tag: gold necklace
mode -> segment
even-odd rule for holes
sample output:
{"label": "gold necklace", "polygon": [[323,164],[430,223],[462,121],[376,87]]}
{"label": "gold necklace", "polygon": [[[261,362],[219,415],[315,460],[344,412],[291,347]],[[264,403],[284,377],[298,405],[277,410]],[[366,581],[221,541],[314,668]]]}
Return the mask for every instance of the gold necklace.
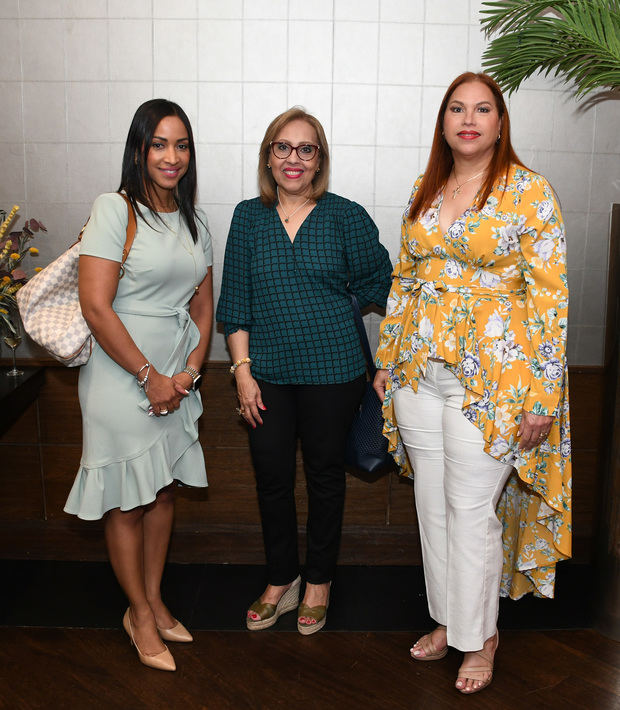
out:
{"label": "gold necklace", "polygon": [[297,212],[310,202],[310,197],[301,205],[299,206],[289,214],[285,212],[279,193],[279,188],[277,188],[278,203],[285,218],[283,222],[288,223],[290,218]]}
{"label": "gold necklace", "polygon": [[452,173],[454,177],[457,187],[453,190],[452,199],[456,198],[457,194],[459,194],[462,187],[467,183],[483,175],[486,169],[485,169],[469,178],[465,180],[460,184],[459,184],[454,167]]}
{"label": "gold necklace", "polygon": [[171,230],[175,237],[178,236],[178,240],[184,250],[191,256],[194,267],[194,281],[196,285],[194,287],[194,294],[199,294],[199,287],[197,277],[197,266],[192,246],[186,236],[186,231],[182,231],[181,213],[179,209],[178,224],[177,231],[173,231],[169,225],[170,232]]}

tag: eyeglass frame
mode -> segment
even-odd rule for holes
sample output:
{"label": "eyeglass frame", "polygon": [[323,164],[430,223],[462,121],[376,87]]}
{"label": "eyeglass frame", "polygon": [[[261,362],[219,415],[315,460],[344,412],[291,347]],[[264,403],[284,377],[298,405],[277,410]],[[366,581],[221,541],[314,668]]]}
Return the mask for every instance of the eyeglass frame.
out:
{"label": "eyeglass frame", "polygon": [[[313,160],[321,151],[320,145],[314,144],[307,142],[302,143],[295,146],[291,145],[288,141],[278,140],[274,140],[269,143],[269,147],[272,154],[276,158],[284,160],[291,156],[293,151],[294,150],[299,160],[306,162]],[[280,156],[276,155],[273,148],[274,144],[285,144],[290,147],[291,151],[284,158]],[[310,146],[316,149],[317,152],[311,158],[304,158],[299,154],[298,149],[305,146]]]}

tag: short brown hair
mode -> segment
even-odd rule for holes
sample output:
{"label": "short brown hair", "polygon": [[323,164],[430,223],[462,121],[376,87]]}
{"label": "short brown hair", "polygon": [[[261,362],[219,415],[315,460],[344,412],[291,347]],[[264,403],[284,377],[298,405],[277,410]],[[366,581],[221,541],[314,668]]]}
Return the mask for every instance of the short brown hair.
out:
{"label": "short brown hair", "polygon": [[324,130],[318,119],[299,106],[295,106],[274,118],[268,127],[260,147],[258,169],[258,182],[261,202],[269,207],[277,201],[276,183],[268,166],[270,154],[270,144],[287,124],[296,120],[302,120],[312,126],[316,133],[319,146],[319,171],[315,176],[312,182],[313,190],[311,197],[315,200],[320,199],[327,190],[329,179],[329,150]]}
{"label": "short brown hair", "polygon": [[516,154],[511,144],[509,116],[500,86],[489,75],[482,73],[465,72],[457,77],[448,88],[441,103],[437,117],[432,145],[427,166],[421,183],[409,211],[409,219],[414,220],[431,206],[438,193],[446,184],[454,163],[451,150],[443,134],[443,121],[447,106],[452,95],[459,86],[466,83],[479,82],[488,87],[493,95],[501,123],[500,136],[495,145],[486,178],[481,188],[477,202],[477,210],[482,209],[497,179],[502,175],[507,177],[511,164],[515,163],[525,167]]}

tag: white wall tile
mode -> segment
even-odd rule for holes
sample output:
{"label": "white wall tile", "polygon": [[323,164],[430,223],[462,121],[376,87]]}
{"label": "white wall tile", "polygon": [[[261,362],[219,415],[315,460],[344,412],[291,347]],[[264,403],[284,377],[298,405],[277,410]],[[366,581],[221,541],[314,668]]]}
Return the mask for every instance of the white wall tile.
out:
{"label": "white wall tile", "polygon": [[581,212],[573,212],[565,210],[561,213],[564,220],[566,232],[567,252],[567,265],[571,268],[578,269],[583,269],[585,265],[585,253],[588,225],[588,217],[587,213]]}
{"label": "white wall tile", "polygon": [[67,84],[67,138],[69,142],[108,142],[110,136],[109,127],[110,123],[108,105],[108,86],[104,83],[79,82]]}
{"label": "white wall tile", "polygon": [[336,20],[352,20],[375,21],[379,20],[379,0],[334,0],[334,16]]}
{"label": "white wall tile", "polygon": [[607,152],[620,153],[620,131],[618,127],[620,126],[620,99],[615,96],[597,104],[595,108],[595,131],[594,150],[597,152]]}
{"label": "white wall tile", "polygon": [[313,115],[319,120],[322,125],[329,143],[332,138],[332,82],[323,84],[288,84],[287,101],[287,106],[301,106],[309,113]]}
{"label": "white wall tile", "polygon": [[380,240],[383,245],[387,248],[390,254],[390,259],[393,265],[398,257],[400,249],[401,225],[402,216],[407,203],[408,196],[402,196],[402,204],[397,207],[391,207],[377,206],[375,209],[374,220],[379,230]]}
{"label": "white wall tile", "polygon": [[286,19],[288,3],[287,0],[245,0],[243,8],[244,14],[244,18],[249,20],[256,19],[260,20],[271,19]]}
{"label": "white wall tile", "polygon": [[116,191],[121,181],[122,171],[122,162],[124,153],[125,143],[115,142],[109,145],[109,177],[112,191]]}
{"label": "white wall tile", "polygon": [[553,119],[553,95],[548,92],[525,90],[520,90],[510,97],[509,113],[511,125],[511,135],[513,146],[518,154],[530,150],[549,150],[551,146]]}
{"label": "white wall tile", "polygon": [[332,80],[332,23],[320,21],[290,21],[288,25],[288,81],[293,83],[306,81],[317,82],[326,82]]}
{"label": "white wall tile", "polygon": [[588,211],[588,206],[590,172],[592,168],[592,159],[590,154],[584,153],[561,153],[555,152],[550,154],[550,160],[546,176],[552,184],[558,194],[562,204],[572,211]]}
{"label": "white wall tile", "polygon": [[287,77],[287,42],[288,30],[286,21],[270,20],[252,20],[244,22],[243,45],[243,77],[245,81],[285,81]]}
{"label": "white wall tile", "polygon": [[184,19],[193,19],[197,17],[198,12],[197,5],[200,0],[174,0],[174,3],[169,0],[153,0],[153,18]]}
{"label": "white wall tile", "polygon": [[419,148],[377,147],[376,153],[375,198],[376,204],[383,206],[400,207],[402,212],[410,194],[412,185],[420,172],[419,157]]}
{"label": "white wall tile", "polygon": [[433,138],[438,111],[447,87],[432,87],[424,86],[422,90],[422,100],[421,111],[417,114],[421,123],[420,136],[420,145],[425,146],[431,146]]}
{"label": "white wall tile", "polygon": [[[69,230],[67,215],[68,211],[65,203],[58,204],[38,202],[28,202],[21,211],[22,217],[39,219],[46,227],[47,233],[38,232],[32,244],[39,249],[39,256],[30,260],[26,271],[32,274],[36,266],[44,267],[56,258],[74,242],[75,242],[80,230]],[[89,206],[84,210],[82,225],[87,218]]]}
{"label": "white wall tile", "polygon": [[204,82],[199,85],[199,114],[198,133],[201,142],[213,144],[222,143],[241,143],[242,139],[242,87],[241,83],[210,83]]}
{"label": "white wall tile", "polygon": [[110,140],[118,142],[125,142],[133,115],[140,105],[153,97],[152,82],[115,82],[109,84],[109,124]]}
{"label": "white wall tile", "polygon": [[261,142],[268,126],[275,117],[289,108],[287,104],[287,89],[285,84],[281,83],[266,84],[262,83],[244,84],[243,97],[243,143]]}
{"label": "white wall tile", "polygon": [[153,37],[154,47],[154,79],[161,81],[193,81],[197,79],[197,23],[192,20],[168,20],[155,20]]}
{"label": "white wall tile", "polygon": [[[425,85],[439,85],[447,88],[454,78],[463,72],[467,62],[467,44],[462,27],[451,25],[424,25],[424,63],[423,80]],[[450,51],[445,50],[449,47]]]}
{"label": "white wall tile", "polygon": [[378,41],[378,24],[372,23],[336,22],[334,33],[334,81],[340,83],[368,83],[373,84],[377,81],[378,61],[377,55]]}
{"label": "white wall tile", "polygon": [[331,20],[333,17],[333,0],[312,0],[312,3],[307,0],[289,0],[289,19],[294,20],[304,20],[308,19],[319,20]]}
{"label": "white wall tile", "polygon": [[408,87],[378,86],[377,136],[377,145],[410,146],[418,146],[420,139],[420,123],[418,117],[420,112],[422,99],[422,89],[416,86]]}
{"label": "white wall tile", "polygon": [[582,300],[580,314],[581,324],[591,326],[604,326],[606,314],[607,282],[607,272],[600,270],[584,270],[582,293]]}
{"label": "white wall tile", "polygon": [[198,18],[221,19],[241,19],[243,15],[243,0],[227,0],[224,2],[221,0],[198,0]]}
{"label": "white wall tile", "polygon": [[108,16],[111,18],[141,18],[146,17],[151,18],[152,14],[152,0],[108,0]]}
{"label": "white wall tile", "polygon": [[[609,212],[611,208],[611,204],[620,202],[620,160],[618,154],[595,154],[593,158],[593,173],[594,177],[592,187],[592,192],[590,206],[591,211],[600,212]],[[586,166],[582,164],[577,164],[579,171],[585,170]]]}
{"label": "white wall tile", "polygon": [[569,295],[569,307],[568,311],[569,335],[577,328],[581,322],[580,316],[582,299],[583,269],[575,269],[567,268],[567,276]]}
{"label": "white wall tile", "polygon": [[25,166],[24,143],[8,143],[2,146],[3,154],[3,162],[6,173],[10,176],[10,180],[4,180],[0,181],[0,204],[5,209],[10,209],[13,204],[19,204],[24,202],[26,195],[24,166]]}
{"label": "white wall tile", "polygon": [[376,85],[341,85],[334,85],[332,142],[343,145],[375,145],[377,90]]}
{"label": "white wall tile", "polygon": [[199,80],[204,81],[237,81],[242,79],[242,22],[235,20],[214,20],[206,21],[200,20],[198,26]]}
{"label": "white wall tile", "polygon": [[610,240],[611,212],[592,212],[588,215],[587,228],[587,235],[580,235],[584,242],[584,266],[586,269],[603,270],[607,270],[608,266]]}
{"label": "white wall tile", "polygon": [[65,30],[66,77],[69,81],[84,80],[106,80],[108,76],[108,21],[100,19],[66,21]]}
{"label": "white wall tile", "polygon": [[109,68],[111,80],[144,81],[153,80],[153,58],[152,23],[150,19],[128,19],[116,20],[109,20]]}
{"label": "white wall tile", "polygon": [[486,0],[469,0],[470,8],[470,23],[474,25],[479,25],[483,16],[480,15],[480,11],[484,9],[483,4]]}
{"label": "white wall tile", "polygon": [[5,142],[20,143],[24,141],[23,130],[22,97],[22,83],[11,82],[9,83],[0,83],[0,95],[2,99],[0,102],[0,141]]}
{"label": "white wall tile", "polygon": [[[556,93],[554,97],[553,119],[552,148],[556,150],[563,150],[570,146],[574,150],[588,152],[592,151],[594,135],[595,113],[594,108],[586,109],[582,105],[577,104],[572,96],[566,94]],[[535,107],[531,107],[530,112],[535,113]]]}
{"label": "white wall tile", "polygon": [[258,166],[258,160],[260,145],[260,140],[253,143],[244,144],[242,154],[242,170],[243,174],[242,199],[251,199],[259,195],[257,170]]}
{"label": "white wall tile", "polygon": [[26,195],[30,200],[36,199],[43,202],[66,202],[68,197],[67,190],[67,144],[50,143],[42,144],[31,143],[26,145],[25,157]]}
{"label": "white wall tile", "polygon": [[420,84],[422,76],[423,38],[423,24],[382,24],[380,32],[379,61],[379,79],[380,83],[411,85]]}
{"label": "white wall tile", "polygon": [[241,161],[242,149],[241,145],[210,145],[200,144],[198,168],[200,189],[200,198],[202,202],[228,203],[235,204],[239,202],[241,198],[242,159]]}
{"label": "white wall tile", "polygon": [[[380,20],[383,22],[395,22],[399,23],[403,22],[424,23],[424,10],[425,0],[381,0],[380,7]],[[430,3],[434,0],[428,0]]]}
{"label": "white wall tile", "polygon": [[103,18],[107,16],[107,0],[62,0],[62,17],[69,18]]}
{"label": "white wall tile", "polygon": [[12,18],[10,19],[15,19],[19,17],[18,0],[4,0],[0,5],[0,18],[5,19]]}
{"label": "white wall tile", "polygon": [[66,138],[65,99],[65,84],[61,82],[28,82],[23,85],[24,115],[24,137],[27,142],[64,142]]}
{"label": "white wall tile", "polygon": [[592,327],[583,325],[579,328],[579,347],[577,357],[578,364],[583,365],[601,365],[603,361],[605,331],[604,327]]}
{"label": "white wall tile", "polygon": [[462,0],[456,2],[453,0],[431,0],[426,3],[425,19],[425,23],[453,24],[469,24],[469,8],[468,3]]}
{"label": "white wall tile", "polygon": [[215,264],[223,264],[228,233],[234,209],[234,205],[212,204],[202,206],[208,217],[208,227],[212,237],[213,255]]}
{"label": "white wall tile", "polygon": [[483,70],[482,65],[482,57],[488,45],[488,42],[479,26],[470,26],[468,33],[469,42],[466,69],[471,71],[478,72]]}
{"label": "white wall tile", "polygon": [[[38,81],[65,79],[65,67],[63,37],[64,29],[64,20],[25,20],[20,22],[20,33],[22,49],[21,56],[23,79]],[[36,51],[31,50],[29,38],[37,37]],[[3,33],[5,29],[5,22],[0,27],[0,32]],[[15,57],[19,62],[20,55],[18,51]],[[0,36],[3,46],[5,38]],[[14,42],[18,42],[16,36]],[[0,62],[1,67],[4,62]]]}
{"label": "white wall tile", "polygon": [[116,180],[112,181],[110,175],[110,149],[108,144],[82,143],[84,144],[68,144],[68,191],[72,201],[85,202],[92,201],[101,193],[113,191],[116,187]]}
{"label": "white wall tile", "polygon": [[335,145],[331,147],[332,153],[332,168],[331,191],[353,200],[361,204],[372,204],[374,200],[374,155],[375,149],[372,147],[344,146]]}
{"label": "white wall tile", "polygon": [[27,18],[59,18],[63,17],[63,0],[28,0],[25,2],[22,0],[19,4],[20,17]]}

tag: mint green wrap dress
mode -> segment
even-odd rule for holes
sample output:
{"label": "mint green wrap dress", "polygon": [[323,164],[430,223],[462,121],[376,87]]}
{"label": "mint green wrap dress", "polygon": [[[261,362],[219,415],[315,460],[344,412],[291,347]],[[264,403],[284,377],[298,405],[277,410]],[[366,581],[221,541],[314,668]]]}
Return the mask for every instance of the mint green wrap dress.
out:
{"label": "mint green wrap dress", "polygon": [[[192,391],[182,399],[179,409],[166,416],[148,416],[149,400],[137,386],[136,377],[112,360],[96,342],[90,358],[81,369],[79,377],[79,397],[83,420],[83,450],[79,469],[65,506],[65,511],[87,520],[100,519],[108,510],[119,508],[124,511],[153,502],[158,491],[175,481],[191,486],[207,486],[203,454],[198,438],[198,420],[202,412],[201,393]],[[179,212],[160,214],[164,225],[143,207],[148,223],[138,217],[135,238],[112,306],[145,357],[159,372],[168,376],[183,370],[188,356],[199,342],[200,334],[189,314],[189,301],[212,263],[211,239],[206,227],[198,223],[199,238],[195,245]],[[126,234],[127,206],[120,194],[108,193],[98,197],[93,206],[90,219],[83,236],[80,253],[120,262]]]}

